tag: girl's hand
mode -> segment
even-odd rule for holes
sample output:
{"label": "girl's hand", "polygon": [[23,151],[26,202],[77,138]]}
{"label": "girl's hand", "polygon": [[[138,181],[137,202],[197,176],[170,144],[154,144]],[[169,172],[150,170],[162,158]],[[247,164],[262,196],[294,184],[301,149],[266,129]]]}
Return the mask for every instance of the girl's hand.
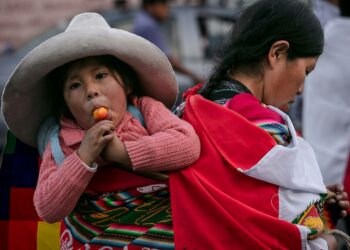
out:
{"label": "girl's hand", "polygon": [[333,218],[338,219],[341,217],[346,217],[349,206],[348,196],[346,192],[345,193],[344,188],[342,184],[334,184],[336,185],[331,185],[327,186],[328,191],[328,195],[326,201],[327,206],[328,206],[330,211]]}
{"label": "girl's hand", "polygon": [[101,154],[101,156],[104,161],[111,162],[120,163],[126,166],[132,166],[131,161],[128,153],[126,150],[124,143],[115,135],[114,134],[113,138],[106,146],[103,150]]}
{"label": "girl's hand", "polygon": [[109,142],[113,140],[114,136],[113,132],[115,128],[114,123],[108,120],[103,120],[98,122],[93,126],[89,129],[87,131],[77,152],[78,156],[83,162],[89,166],[93,165],[92,164],[102,151]]}

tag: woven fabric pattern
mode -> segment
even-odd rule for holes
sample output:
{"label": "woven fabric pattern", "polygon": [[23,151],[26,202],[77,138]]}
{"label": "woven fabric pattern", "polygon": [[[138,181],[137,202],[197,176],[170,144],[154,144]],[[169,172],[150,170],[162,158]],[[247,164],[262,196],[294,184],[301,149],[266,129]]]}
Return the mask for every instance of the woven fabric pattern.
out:
{"label": "woven fabric pattern", "polygon": [[1,249],[6,250],[14,250],[25,249],[29,250],[50,249],[60,249],[59,243],[60,233],[60,223],[49,224],[40,220],[35,210],[33,203],[33,195],[38,176],[38,168],[40,160],[36,149],[26,145],[18,140],[8,131],[6,145],[4,149],[2,162],[0,172],[0,235]]}

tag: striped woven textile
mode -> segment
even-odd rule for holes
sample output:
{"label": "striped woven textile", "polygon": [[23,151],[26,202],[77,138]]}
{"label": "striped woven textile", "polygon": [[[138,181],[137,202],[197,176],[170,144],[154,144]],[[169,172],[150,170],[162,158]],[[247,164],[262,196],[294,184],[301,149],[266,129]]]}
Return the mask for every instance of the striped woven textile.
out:
{"label": "striped woven textile", "polygon": [[256,122],[255,124],[263,129],[269,133],[279,145],[287,146],[290,143],[291,137],[289,129],[287,125],[278,123],[276,122],[267,123],[263,122]]}
{"label": "striped woven textile", "polygon": [[49,224],[41,220],[36,213],[33,203],[33,196],[38,177],[40,158],[37,150],[20,142],[12,133],[8,131],[6,145],[4,149],[0,173],[0,250],[15,250],[80,249],[125,249],[134,250],[146,247],[154,249],[174,249],[174,239],[168,187],[162,184],[151,187],[143,187],[105,195],[98,197],[90,197],[85,195],[81,198],[75,211],[62,222]]}
{"label": "striped woven textile", "polygon": [[79,201],[75,210],[69,216],[64,219],[64,224],[61,230],[62,235],[68,235],[70,239],[67,244],[63,244],[63,248],[69,248],[78,249],[88,245],[90,249],[97,249],[103,246],[113,247],[113,249],[128,249],[131,247],[143,247],[155,249],[174,249],[174,237],[168,187],[165,184],[163,187],[159,186],[160,190],[153,191],[152,188],[148,188],[149,192],[144,193],[145,188],[140,189],[138,188],[110,194],[96,198],[83,195]]}
{"label": "striped woven textile", "polygon": [[22,143],[18,140],[8,131],[6,145],[4,149],[0,173],[0,249],[5,250],[35,250],[60,249],[60,223],[47,224],[39,219],[33,205],[33,195],[38,176],[39,157],[36,149],[28,146]]}

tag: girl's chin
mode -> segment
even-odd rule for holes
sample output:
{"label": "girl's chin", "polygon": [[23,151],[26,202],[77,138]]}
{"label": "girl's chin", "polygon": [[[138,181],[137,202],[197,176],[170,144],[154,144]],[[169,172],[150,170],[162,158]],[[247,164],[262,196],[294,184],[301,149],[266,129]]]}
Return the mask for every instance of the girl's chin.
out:
{"label": "girl's chin", "polygon": [[94,124],[93,122],[89,123],[84,123],[77,121],[75,122],[83,129],[87,129],[91,128]]}

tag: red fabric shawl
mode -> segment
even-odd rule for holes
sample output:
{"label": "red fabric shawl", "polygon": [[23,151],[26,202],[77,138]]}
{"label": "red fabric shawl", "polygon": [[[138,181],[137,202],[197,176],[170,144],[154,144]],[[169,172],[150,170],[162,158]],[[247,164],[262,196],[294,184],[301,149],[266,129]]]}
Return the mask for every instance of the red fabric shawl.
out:
{"label": "red fabric shawl", "polygon": [[198,95],[187,98],[186,109],[183,118],[192,124],[201,139],[201,155],[199,160],[191,166],[183,170],[174,172],[170,176],[170,189],[176,249],[301,249],[301,237],[298,228],[291,223],[278,219],[279,202],[277,186],[247,176],[236,170],[251,168],[269,151],[277,144],[268,133],[252,124],[237,113],[205,99]]}
{"label": "red fabric shawl", "polygon": [[[350,194],[350,153],[349,151],[348,161],[345,173],[344,182],[344,188],[347,193]],[[348,216],[350,216],[350,208],[346,211],[348,212]]]}

